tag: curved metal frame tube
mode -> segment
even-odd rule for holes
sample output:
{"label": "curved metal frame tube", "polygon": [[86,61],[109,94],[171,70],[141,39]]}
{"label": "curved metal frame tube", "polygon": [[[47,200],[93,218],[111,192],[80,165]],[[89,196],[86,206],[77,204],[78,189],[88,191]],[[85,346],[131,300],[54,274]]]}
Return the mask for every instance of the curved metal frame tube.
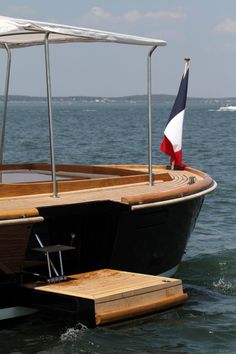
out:
{"label": "curved metal frame tube", "polygon": [[51,169],[52,173],[53,191],[53,197],[58,197],[57,184],[56,174],[55,159],[55,153],[54,146],[53,133],[52,112],[52,106],[51,85],[50,67],[49,54],[49,46],[48,42],[49,34],[48,32],[45,36],[45,41],[44,45],[45,51],[45,59],[46,75],[47,91],[48,111],[49,132],[50,148]]}
{"label": "curved metal frame tube", "polygon": [[[8,100],[9,86],[10,79],[11,61],[11,51],[7,45],[8,44],[4,44],[5,48],[7,52],[7,65],[5,83],[4,103],[3,110],[3,114],[1,131],[0,142],[0,165],[4,164],[3,163],[3,155],[5,136],[5,132],[7,117]],[[1,170],[0,177],[0,183],[2,183],[2,172]]]}
{"label": "curved metal frame tube", "polygon": [[154,46],[149,52],[148,54],[147,61],[147,83],[148,103],[148,167],[149,181],[149,185],[151,186],[153,185],[152,166],[152,91],[151,72],[151,58],[153,53],[157,47],[158,46]]}

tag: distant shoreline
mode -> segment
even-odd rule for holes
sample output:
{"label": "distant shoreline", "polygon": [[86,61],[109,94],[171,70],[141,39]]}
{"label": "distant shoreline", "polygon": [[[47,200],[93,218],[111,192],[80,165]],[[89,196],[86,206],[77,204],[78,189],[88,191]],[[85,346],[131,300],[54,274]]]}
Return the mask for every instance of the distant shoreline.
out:
{"label": "distant shoreline", "polygon": [[[54,102],[62,102],[95,103],[143,103],[147,102],[147,95],[132,95],[128,96],[114,97],[90,96],[67,96],[51,97]],[[46,102],[47,98],[43,96],[14,95],[9,95],[8,102],[36,102],[34,103]],[[209,98],[192,97],[188,97],[188,102],[207,101],[216,102],[220,101],[229,102],[236,102],[236,97]],[[159,94],[152,94],[152,100],[155,104],[155,102],[164,103],[173,102],[176,96],[175,95]],[[0,102],[4,101],[4,96],[0,94]]]}

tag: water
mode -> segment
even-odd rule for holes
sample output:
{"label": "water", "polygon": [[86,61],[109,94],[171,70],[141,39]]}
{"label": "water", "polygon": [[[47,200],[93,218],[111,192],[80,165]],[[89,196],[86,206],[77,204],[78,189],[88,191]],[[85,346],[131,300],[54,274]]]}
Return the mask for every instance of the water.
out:
{"label": "water", "polygon": [[[229,354],[236,353],[236,228],[235,208],[236,162],[235,156],[236,112],[218,112],[219,107],[224,106],[226,101],[202,100],[189,100],[184,124],[184,162],[194,167],[202,169],[214,177],[218,184],[218,189],[207,197],[194,232],[190,240],[184,260],[176,276],[182,279],[189,296],[188,301],[181,307],[145,318],[117,325],[94,329],[89,329],[78,323],[59,317],[57,319],[40,314],[19,322],[12,327],[0,330],[1,353],[133,353],[210,353]],[[58,103],[53,106],[55,129],[56,160],[60,162],[77,163],[147,163],[146,119],[146,106],[142,103],[110,104],[100,103],[80,104],[76,103],[66,104]],[[7,126],[5,162],[36,161],[49,162],[46,108],[43,103],[11,103],[9,107],[9,120]],[[160,101],[158,106],[154,102],[153,137],[153,159],[155,163],[166,163],[168,158],[159,154],[159,146],[172,102],[168,101]],[[229,104],[236,105],[231,100]]]}

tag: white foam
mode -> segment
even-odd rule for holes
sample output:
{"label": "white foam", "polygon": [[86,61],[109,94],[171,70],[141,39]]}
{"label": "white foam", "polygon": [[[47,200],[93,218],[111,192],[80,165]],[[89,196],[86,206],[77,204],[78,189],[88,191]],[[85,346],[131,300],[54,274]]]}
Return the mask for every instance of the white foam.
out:
{"label": "white foam", "polygon": [[82,333],[88,329],[86,326],[81,323],[78,323],[76,327],[68,328],[65,333],[61,334],[60,339],[62,342],[69,341],[75,341]]}
{"label": "white foam", "polygon": [[229,281],[227,281],[222,277],[217,281],[213,282],[213,287],[221,291],[226,294],[232,294],[236,293],[236,283],[233,283]]}

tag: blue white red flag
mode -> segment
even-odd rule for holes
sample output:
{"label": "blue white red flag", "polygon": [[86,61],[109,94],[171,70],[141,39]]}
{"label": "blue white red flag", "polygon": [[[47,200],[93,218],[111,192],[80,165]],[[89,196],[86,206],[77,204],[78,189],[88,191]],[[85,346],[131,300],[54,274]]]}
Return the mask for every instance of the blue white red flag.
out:
{"label": "blue white red flag", "polygon": [[171,165],[183,167],[187,166],[182,162],[182,137],[184,116],[186,104],[188,84],[189,71],[188,60],[186,62],[185,71],[180,84],[179,90],[177,95],[168,121],[164,132],[164,136],[160,148],[160,150],[170,156]]}

